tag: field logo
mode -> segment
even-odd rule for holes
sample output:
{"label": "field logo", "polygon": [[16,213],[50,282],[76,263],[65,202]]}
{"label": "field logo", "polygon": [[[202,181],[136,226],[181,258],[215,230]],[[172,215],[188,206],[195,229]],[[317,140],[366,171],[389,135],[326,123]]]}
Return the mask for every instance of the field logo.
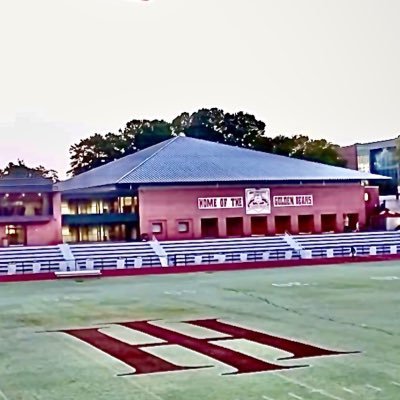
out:
{"label": "field logo", "polygon": [[220,346],[214,342],[236,339],[244,339],[261,345],[278,348],[293,355],[279,360],[294,360],[312,357],[328,356],[355,353],[334,351],[248,329],[223,322],[216,319],[199,320],[187,321],[185,323],[199,327],[206,328],[227,335],[225,338],[200,339],[155,325],[149,321],[136,321],[115,324],[155,337],[164,341],[161,343],[132,345],[100,332],[100,328],[75,329],[60,331],[80,340],[117,359],[135,369],[135,375],[150,374],[164,372],[171,372],[204,368],[209,366],[196,367],[180,366],[147,352],[146,348],[150,349],[158,346],[173,345],[178,345],[206,356],[230,366],[236,370],[233,374],[240,374],[283,370],[304,367],[310,365],[281,365],[261,360],[239,352]]}

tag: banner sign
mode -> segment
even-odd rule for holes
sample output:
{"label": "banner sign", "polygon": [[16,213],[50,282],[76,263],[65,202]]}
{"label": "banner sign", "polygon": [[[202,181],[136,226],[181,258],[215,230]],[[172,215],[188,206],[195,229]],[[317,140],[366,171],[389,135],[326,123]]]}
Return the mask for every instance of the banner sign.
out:
{"label": "banner sign", "polygon": [[313,206],[313,195],[287,195],[285,196],[274,196],[273,199],[273,206],[276,207],[292,207],[309,206]]}
{"label": "banner sign", "polygon": [[244,206],[243,197],[209,197],[207,198],[198,198],[198,208],[202,210],[207,209],[222,209],[243,208]]}
{"label": "banner sign", "polygon": [[271,212],[270,190],[267,188],[263,188],[261,189],[246,189],[245,193],[246,199],[246,214],[251,215],[257,215],[270,214]]}

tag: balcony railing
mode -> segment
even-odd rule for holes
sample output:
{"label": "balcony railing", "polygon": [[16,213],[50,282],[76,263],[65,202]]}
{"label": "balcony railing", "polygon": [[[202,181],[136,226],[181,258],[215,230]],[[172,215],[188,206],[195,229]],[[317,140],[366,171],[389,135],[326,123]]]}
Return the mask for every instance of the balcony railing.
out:
{"label": "balcony railing", "polygon": [[111,224],[116,224],[138,222],[138,215],[135,213],[105,213],[103,214],[68,214],[62,215],[62,224],[68,226],[92,225]]}

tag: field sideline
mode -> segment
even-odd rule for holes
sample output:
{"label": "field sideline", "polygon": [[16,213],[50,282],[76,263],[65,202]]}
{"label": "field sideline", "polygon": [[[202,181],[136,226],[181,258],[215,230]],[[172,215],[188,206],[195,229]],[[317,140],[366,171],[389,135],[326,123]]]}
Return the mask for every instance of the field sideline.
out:
{"label": "field sideline", "polygon": [[103,279],[13,283],[0,284],[0,400],[6,400],[107,400],[194,400],[267,400],[294,399],[301,400],[400,399],[400,261],[331,266],[286,268],[172,275],[126,277]]}

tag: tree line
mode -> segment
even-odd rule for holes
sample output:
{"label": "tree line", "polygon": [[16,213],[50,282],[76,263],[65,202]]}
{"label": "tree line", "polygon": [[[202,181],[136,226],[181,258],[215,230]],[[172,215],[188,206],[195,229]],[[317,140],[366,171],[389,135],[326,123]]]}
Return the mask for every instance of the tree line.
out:
{"label": "tree line", "polygon": [[266,125],[263,121],[259,120],[253,115],[243,112],[229,113],[217,108],[208,109],[204,108],[190,114],[185,112],[178,116],[171,122],[160,120],[139,120],[135,119],[127,122],[124,128],[115,133],[100,134],[96,133],[71,146],[70,153],[71,168],[69,174],[76,175],[109,162],[144,149],[180,134],[190,137],[281,155],[313,161],[336,166],[345,166],[345,162],[339,155],[338,146],[323,139],[314,140],[304,135],[268,137],[265,132]]}
{"label": "tree line", "polygon": [[[134,119],[126,123],[124,128],[115,133],[110,132],[105,134],[96,133],[82,139],[70,147],[70,167],[69,174],[74,176],[117,159],[144,149],[181,134],[190,137],[286,156],[337,166],[345,166],[345,162],[338,153],[339,146],[324,139],[311,139],[305,135],[298,135],[290,136],[280,135],[273,137],[267,136],[265,130],[266,126],[264,122],[258,119],[253,115],[244,112],[230,113],[218,108],[203,108],[191,114],[186,112],[182,113],[170,122],[162,120],[144,120]],[[32,169],[41,172],[42,176],[51,177],[54,181],[59,179],[56,171],[39,166]],[[4,171],[0,170],[0,176],[7,172],[7,168],[14,165],[27,166],[19,159],[17,164],[10,163]]]}

